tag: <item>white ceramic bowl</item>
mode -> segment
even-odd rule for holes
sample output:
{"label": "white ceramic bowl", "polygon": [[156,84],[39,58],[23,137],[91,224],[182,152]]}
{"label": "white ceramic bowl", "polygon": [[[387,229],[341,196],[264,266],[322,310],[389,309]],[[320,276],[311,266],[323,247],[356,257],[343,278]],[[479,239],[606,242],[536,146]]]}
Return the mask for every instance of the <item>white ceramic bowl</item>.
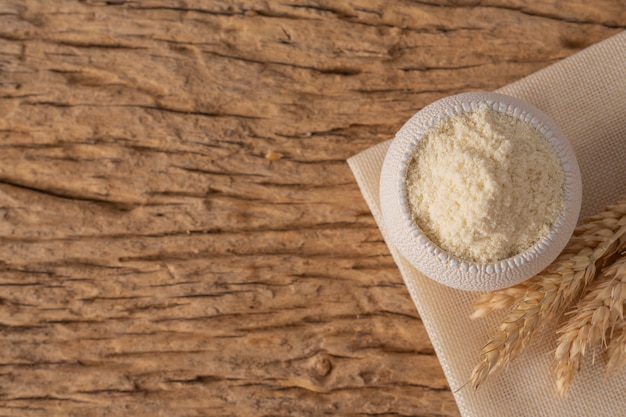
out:
{"label": "white ceramic bowl", "polygon": [[[582,192],[581,175],[572,147],[562,131],[549,117],[535,107],[521,100],[501,94],[485,92],[471,92],[448,97],[435,102],[415,114],[396,135],[389,149],[383,164],[380,182],[380,201],[385,227],[391,242],[412,265],[428,277],[445,285],[462,290],[486,291],[508,287],[532,277],[549,265],[560,253],[573,233],[580,211]],[[491,109],[508,114],[534,126],[546,139],[560,161],[564,174],[564,208],[554,222],[549,233],[525,251],[509,258],[491,263],[481,263],[464,260],[449,253],[432,242],[413,221],[408,203],[406,181],[408,166],[416,146],[428,130],[440,120],[475,109],[486,103]]]}

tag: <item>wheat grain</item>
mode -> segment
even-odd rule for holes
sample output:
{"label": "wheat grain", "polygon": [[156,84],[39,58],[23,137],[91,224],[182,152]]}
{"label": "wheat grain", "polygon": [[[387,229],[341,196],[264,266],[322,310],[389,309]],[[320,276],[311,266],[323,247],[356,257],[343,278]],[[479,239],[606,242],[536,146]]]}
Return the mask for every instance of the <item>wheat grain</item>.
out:
{"label": "wheat grain", "polygon": [[608,372],[619,370],[626,366],[626,322],[622,321],[617,324],[613,334],[610,338],[608,346],[606,350],[607,356],[607,363],[606,368]]}
{"label": "wheat grain", "polygon": [[528,284],[525,282],[510,287],[494,291],[488,292],[480,296],[474,303],[474,311],[470,316],[471,319],[476,319],[484,317],[492,312],[505,309],[512,307],[519,298],[525,293],[528,288]]}
{"label": "wheat grain", "polygon": [[[579,238],[575,239],[565,250],[566,255],[559,256],[553,264],[528,283],[528,287],[501,323],[497,332],[487,343],[481,351],[481,360],[474,369],[470,378],[471,383],[476,389],[489,374],[507,364],[523,350],[530,340],[538,327],[553,324],[569,306],[574,301],[579,297],[584,289],[595,277],[597,267],[602,267],[610,257],[626,245],[626,197],[616,205],[610,206],[600,214],[592,217],[579,230]],[[573,256],[569,255],[575,248],[579,251]]]}
{"label": "wheat grain", "polygon": [[624,302],[626,302],[626,256],[622,256],[609,266],[602,270],[595,282],[590,287],[586,295],[580,300],[572,311],[572,315],[568,320],[557,332],[559,336],[555,353],[554,373],[556,378],[557,389],[558,395],[565,396],[569,388],[571,382],[578,370],[581,362],[588,349],[597,349],[600,344],[607,347],[607,337],[610,337],[618,323],[622,322],[624,318]]}

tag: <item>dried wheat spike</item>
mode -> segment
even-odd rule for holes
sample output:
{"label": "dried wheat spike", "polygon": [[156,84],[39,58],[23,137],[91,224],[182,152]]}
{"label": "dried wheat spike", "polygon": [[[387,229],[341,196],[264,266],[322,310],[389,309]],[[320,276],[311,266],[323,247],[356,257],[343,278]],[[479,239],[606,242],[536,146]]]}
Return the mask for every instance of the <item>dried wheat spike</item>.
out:
{"label": "dried wheat spike", "polygon": [[[596,227],[588,224],[581,229],[587,230],[589,234],[583,232],[579,239],[575,240],[574,244],[566,250],[569,254],[573,246],[579,249],[576,255],[561,256],[549,267],[532,280],[524,293],[505,317],[499,327],[499,331],[489,340],[481,352],[481,360],[474,369],[470,378],[471,383],[476,389],[490,373],[507,364],[523,350],[539,326],[552,325],[581,294],[585,288],[596,276],[596,268],[603,266],[611,256],[626,246],[626,197],[614,206],[610,206],[602,213],[589,219],[588,223],[601,223],[604,227]],[[580,242],[586,242],[583,247]]]}
{"label": "dried wheat spike", "polygon": [[557,391],[560,396],[565,396],[585,354],[590,349],[594,350],[600,346],[607,346],[607,337],[610,337],[617,325],[624,320],[624,304],[626,300],[626,256],[622,256],[609,266],[602,270],[595,282],[591,285],[587,293],[577,304],[568,320],[557,332],[559,336],[555,355],[554,374],[556,378]]}
{"label": "dried wheat spike", "polygon": [[626,364],[626,322],[622,321],[617,324],[613,334],[610,338],[608,346],[606,350],[607,356],[607,363],[606,368],[607,372],[623,369]]}
{"label": "dried wheat spike", "polygon": [[525,293],[528,288],[528,284],[525,282],[510,287],[485,293],[476,300],[474,304],[474,311],[470,316],[471,319],[476,319],[484,317],[494,311],[506,309],[512,307],[519,298]]}
{"label": "dried wheat spike", "polygon": [[[581,250],[598,246],[614,231],[618,221],[626,215],[626,196],[615,205],[607,207],[603,212],[587,219],[579,226],[575,230],[567,245],[552,265],[556,266],[562,261],[580,253]],[[486,293],[478,298],[474,304],[475,312],[469,317],[473,319],[482,318],[495,311],[510,309],[528,290],[531,285],[539,280],[541,275],[511,287]]]}

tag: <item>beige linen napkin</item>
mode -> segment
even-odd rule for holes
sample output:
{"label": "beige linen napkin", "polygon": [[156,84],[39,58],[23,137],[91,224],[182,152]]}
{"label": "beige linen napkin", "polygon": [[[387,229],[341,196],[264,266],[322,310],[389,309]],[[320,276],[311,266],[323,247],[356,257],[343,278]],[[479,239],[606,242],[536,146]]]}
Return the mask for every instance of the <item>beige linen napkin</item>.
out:
{"label": "beige linen napkin", "polygon": [[[473,302],[480,294],[451,289],[426,278],[405,261],[393,246],[389,245],[390,252],[398,266],[429,335],[463,416],[489,417],[518,416],[626,416],[626,371],[605,377],[604,358],[596,356],[594,365],[589,357],[572,384],[567,399],[557,398],[550,372],[555,343],[554,329],[545,329],[522,356],[512,363],[504,372],[492,376],[476,391],[468,386],[460,389],[468,380],[472,369],[479,359],[479,351],[497,325],[498,315],[477,321],[468,320]],[[497,91],[528,101],[551,116],[569,137],[577,155],[583,178],[583,200],[581,217],[594,214],[626,192],[626,32],[623,32]],[[389,140],[362,152],[348,160],[362,193],[387,241],[379,206],[379,178],[382,163],[389,145]]]}

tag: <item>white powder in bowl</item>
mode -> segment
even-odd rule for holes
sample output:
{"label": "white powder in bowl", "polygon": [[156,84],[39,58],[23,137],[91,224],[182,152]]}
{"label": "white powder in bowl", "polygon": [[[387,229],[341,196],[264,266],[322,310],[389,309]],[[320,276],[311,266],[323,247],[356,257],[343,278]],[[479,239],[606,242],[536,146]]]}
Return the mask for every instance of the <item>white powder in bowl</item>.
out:
{"label": "white powder in bowl", "polygon": [[443,249],[460,258],[484,263],[498,261],[520,253],[531,246],[547,233],[563,206],[563,189],[564,175],[560,162],[543,135],[532,126],[512,116],[481,106],[475,111],[446,118],[428,130],[416,149],[407,171],[407,186],[408,198],[414,221],[432,241]]}

